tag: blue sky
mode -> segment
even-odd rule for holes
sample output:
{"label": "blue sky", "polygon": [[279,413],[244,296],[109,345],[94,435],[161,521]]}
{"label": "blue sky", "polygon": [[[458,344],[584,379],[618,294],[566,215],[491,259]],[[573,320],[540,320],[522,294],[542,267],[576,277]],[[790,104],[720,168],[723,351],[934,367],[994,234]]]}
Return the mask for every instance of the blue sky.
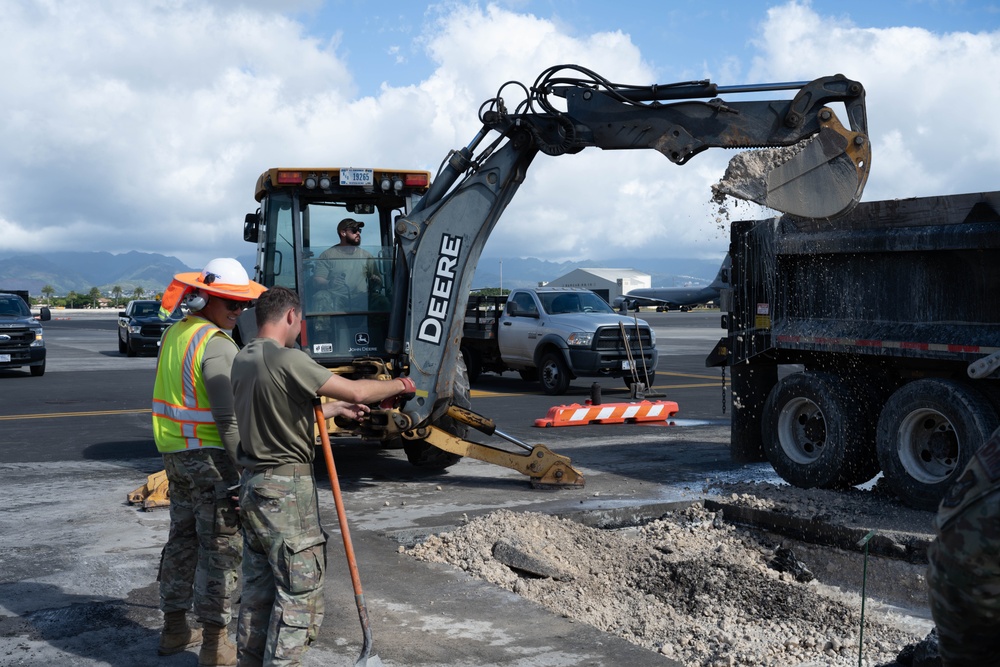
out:
{"label": "blue sky", "polygon": [[[785,2],[756,2],[752,0],[651,0],[616,3],[605,0],[501,0],[489,4],[553,21],[569,35],[581,36],[604,31],[620,31],[627,34],[664,82],[685,79],[696,69],[721,70],[726,62],[752,60],[756,26],[763,22],[767,8],[789,4]],[[295,12],[310,36],[339,45],[337,49],[356,76],[361,95],[375,95],[383,82],[393,86],[405,86],[426,78],[434,68],[423,47],[423,37],[453,3],[379,3],[333,0]],[[949,0],[813,0],[809,5],[816,10],[866,28],[920,27],[939,32],[995,30],[1000,24],[1000,2]]]}
{"label": "blue sky", "polygon": [[[0,127],[0,252],[47,250],[149,251],[172,255],[197,268],[215,256],[245,255],[252,249],[241,240],[242,216],[256,207],[251,194],[258,174],[272,166],[371,165],[436,169],[449,150],[464,146],[477,131],[476,110],[507,79],[530,83],[546,67],[564,62],[584,65],[614,81],[644,85],[707,77],[722,85],[810,79],[840,72],[866,85],[873,159],[865,200],[1000,189],[1000,129],[993,111],[1000,106],[1000,10],[995,2],[854,0],[596,2],[591,0],[399,3],[244,0],[138,0],[121,4],[92,0],[13,0],[0,15],[0,56],[9,64],[0,93],[5,115]],[[536,159],[522,188],[490,238],[483,257],[531,256],[554,261],[638,257],[721,259],[727,244],[727,222],[710,203],[710,186],[722,176],[731,152],[710,150],[680,168],[649,151],[604,152],[590,149],[578,155]],[[734,211],[741,217],[759,217],[768,213],[751,207]]]}

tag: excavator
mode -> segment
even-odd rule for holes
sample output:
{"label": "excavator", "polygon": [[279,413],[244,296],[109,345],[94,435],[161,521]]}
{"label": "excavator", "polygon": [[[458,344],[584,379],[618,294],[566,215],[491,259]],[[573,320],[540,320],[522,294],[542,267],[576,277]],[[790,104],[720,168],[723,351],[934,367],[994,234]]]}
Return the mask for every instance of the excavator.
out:
{"label": "excavator", "polygon": [[[305,310],[300,347],[332,371],[353,379],[409,376],[416,385],[415,395],[389,408],[374,408],[364,423],[329,421],[328,432],[402,447],[413,464],[444,469],[466,456],[518,470],[540,487],[581,487],[585,479],[569,460],[540,445],[529,445],[497,429],[492,420],[471,411],[468,383],[460,348],[472,276],[486,240],[527,175],[528,168],[539,153],[557,158],[593,147],[605,150],[654,149],[679,166],[711,147],[740,149],[714,194],[750,200],[784,214],[811,219],[833,219],[850,211],[860,199],[871,165],[863,84],[839,74],[810,81],[721,86],[706,80],[643,86],[614,83],[581,66],[569,64],[546,68],[530,87],[512,80],[479,107],[480,129],[466,146],[449,152],[432,181],[429,172],[352,167],[268,169],[258,179],[254,197],[261,206],[244,220],[244,239],[257,245],[256,280],[267,286],[282,285],[298,290]],[[348,258],[319,250],[337,241],[336,229],[345,222],[366,232],[363,250]],[[521,448],[516,452],[467,440],[470,427]],[[339,276],[342,290],[334,295],[316,286],[317,273]],[[234,335],[247,341],[256,331],[249,310],[241,318]],[[344,297],[348,276],[363,274],[368,286]],[[510,91],[519,99],[513,109],[504,94]],[[848,121],[846,128],[830,105],[836,105]],[[760,99],[783,90],[785,99]],[[142,503],[142,486],[129,496]]]}

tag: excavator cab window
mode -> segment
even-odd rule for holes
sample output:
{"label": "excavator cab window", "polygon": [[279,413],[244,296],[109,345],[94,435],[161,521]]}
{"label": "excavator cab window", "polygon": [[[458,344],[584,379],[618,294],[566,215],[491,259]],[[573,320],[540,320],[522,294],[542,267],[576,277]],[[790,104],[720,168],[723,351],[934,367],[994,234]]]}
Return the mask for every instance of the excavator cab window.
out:
{"label": "excavator cab window", "polygon": [[[380,354],[384,351],[391,302],[393,249],[381,239],[383,216],[387,221],[392,211],[380,209],[372,202],[344,203],[301,198],[299,202],[302,236],[302,289],[304,318],[306,323],[306,346],[313,356],[341,359]],[[338,228],[346,220],[343,237]]]}

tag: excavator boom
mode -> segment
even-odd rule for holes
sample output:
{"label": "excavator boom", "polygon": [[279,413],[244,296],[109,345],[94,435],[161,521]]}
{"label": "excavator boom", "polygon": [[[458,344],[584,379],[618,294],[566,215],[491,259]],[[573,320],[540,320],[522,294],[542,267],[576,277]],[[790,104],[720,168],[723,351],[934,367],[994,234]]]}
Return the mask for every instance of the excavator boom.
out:
{"label": "excavator boom", "polygon": [[[531,88],[511,82],[527,96],[511,113],[500,94],[480,107],[482,127],[467,147],[451,152],[427,193],[408,215],[397,219],[394,229],[397,241],[394,305],[390,312],[387,352],[409,355],[410,376],[417,385],[416,399],[408,402],[401,413],[412,429],[422,428],[449,410],[463,328],[463,319],[474,270],[488,236],[519,187],[536,153],[558,156],[593,147],[609,150],[655,149],[680,166],[708,148],[763,149],[738,154],[714,194],[752,200],[784,213],[811,218],[830,218],[846,213],[858,202],[866,182],[870,161],[863,85],[838,74],[808,82],[722,88],[705,81],[646,87],[614,84],[579,66],[567,65],[546,69]],[[717,95],[759,94],[777,90],[795,90],[790,99],[727,101]],[[843,103],[850,130],[841,124],[829,103]],[[584,76],[568,78],[556,75],[568,70]],[[555,97],[564,100],[565,110],[557,109]],[[494,133],[498,135],[481,149],[483,142]]]}

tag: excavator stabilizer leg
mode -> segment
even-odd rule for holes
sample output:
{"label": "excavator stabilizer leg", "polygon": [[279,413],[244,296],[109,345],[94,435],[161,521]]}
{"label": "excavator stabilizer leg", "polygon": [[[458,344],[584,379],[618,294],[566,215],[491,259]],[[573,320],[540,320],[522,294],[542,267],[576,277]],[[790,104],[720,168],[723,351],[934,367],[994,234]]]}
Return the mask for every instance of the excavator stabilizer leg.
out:
{"label": "excavator stabilizer leg", "polygon": [[425,440],[439,449],[466,457],[513,469],[530,477],[532,486],[539,488],[582,488],[584,484],[583,474],[571,466],[570,458],[556,454],[543,445],[534,445],[530,452],[519,454],[462,439],[434,426],[429,426],[406,434],[406,437],[413,437]]}
{"label": "excavator stabilizer leg", "polygon": [[864,189],[870,169],[871,149],[866,135],[843,127],[831,109],[824,107],[820,112],[821,129],[819,133],[793,146],[749,151],[738,154],[732,159],[722,180],[712,188],[717,201],[727,195],[761,204],[779,212],[810,219],[832,219],[848,213],[858,202]]}

